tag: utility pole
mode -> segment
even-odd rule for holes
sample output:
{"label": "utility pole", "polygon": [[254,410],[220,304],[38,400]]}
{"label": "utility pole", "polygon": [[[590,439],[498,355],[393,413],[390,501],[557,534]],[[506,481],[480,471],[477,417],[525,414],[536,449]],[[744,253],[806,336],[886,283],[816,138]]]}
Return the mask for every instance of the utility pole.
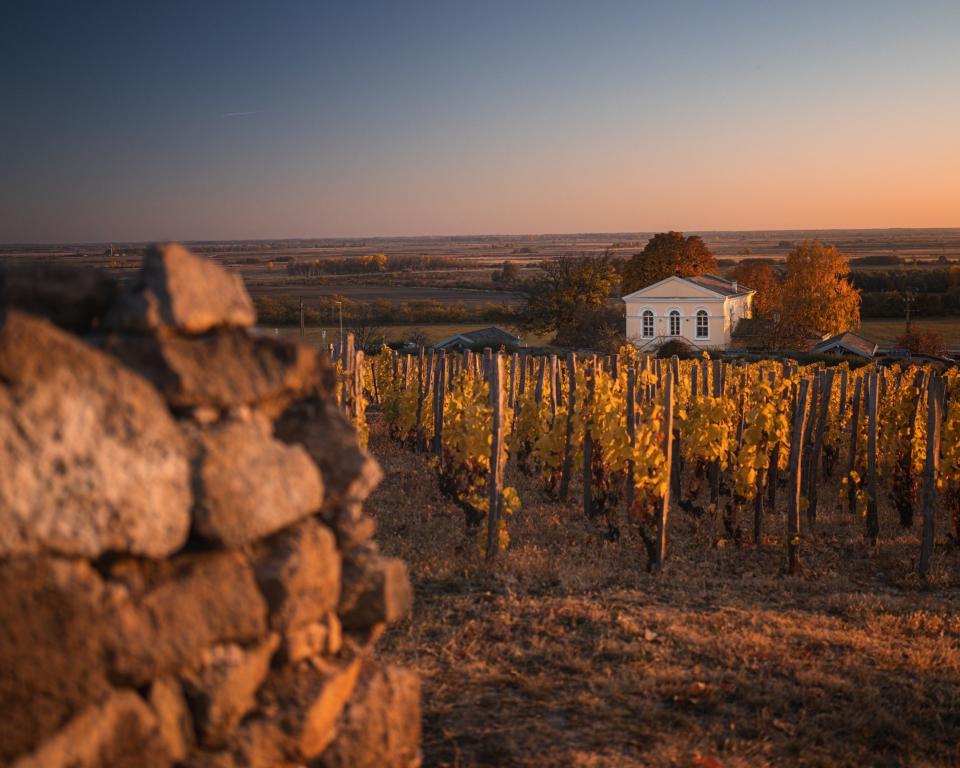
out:
{"label": "utility pole", "polygon": [[916,290],[909,288],[904,292],[904,299],[906,318],[906,334],[910,336],[911,330],[911,313],[913,305],[916,300]]}
{"label": "utility pole", "polygon": [[344,336],[343,327],[342,304],[342,299],[337,301],[339,312],[340,338],[340,343],[341,351],[343,348]]}

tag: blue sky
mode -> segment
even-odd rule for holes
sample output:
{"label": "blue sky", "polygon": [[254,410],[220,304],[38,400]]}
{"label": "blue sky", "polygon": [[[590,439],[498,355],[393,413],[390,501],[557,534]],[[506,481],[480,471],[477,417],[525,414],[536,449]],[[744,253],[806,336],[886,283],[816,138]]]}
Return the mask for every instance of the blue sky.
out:
{"label": "blue sky", "polygon": [[960,225],[960,2],[511,2],[272,2],[133,3],[16,1],[6,5],[0,32],[0,147],[0,242],[28,242],[490,233]]}

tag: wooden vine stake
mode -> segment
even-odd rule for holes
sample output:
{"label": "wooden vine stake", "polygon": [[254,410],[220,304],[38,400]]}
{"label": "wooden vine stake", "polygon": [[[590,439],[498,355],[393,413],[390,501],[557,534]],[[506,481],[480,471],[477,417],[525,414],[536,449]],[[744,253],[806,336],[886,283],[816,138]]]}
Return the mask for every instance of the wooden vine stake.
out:
{"label": "wooden vine stake", "polygon": [[829,414],[829,408],[834,380],[834,372],[830,370],[824,374],[820,395],[820,404],[810,461],[807,469],[808,473],[806,478],[808,506],[808,521],[811,526],[815,525],[818,501],[818,494],[817,469],[819,465],[822,452],[827,419]]}
{"label": "wooden vine stake", "polygon": [[923,488],[922,509],[923,521],[919,572],[922,577],[927,576],[934,545],[934,533],[935,510],[937,499],[937,476],[939,471],[941,431],[944,401],[945,381],[940,378],[931,378],[927,389],[928,393],[927,402],[928,407],[926,427],[926,456],[923,474]]}
{"label": "wooden vine stake", "polygon": [[573,448],[572,444],[573,432],[573,424],[576,390],[576,375],[577,356],[573,352],[567,354],[566,361],[568,373],[568,406],[566,422],[566,435],[559,491],[560,502],[567,502],[572,471],[573,457]]}
{"label": "wooden vine stake", "polygon": [[656,557],[653,567],[654,572],[661,573],[666,556],[666,546],[667,526],[669,509],[672,466],[673,434],[674,384],[673,370],[667,369],[663,378],[664,396],[664,405],[662,447],[664,455],[664,470],[667,475],[663,496],[660,501],[657,518],[657,536]]}
{"label": "wooden vine stake", "polygon": [[[583,445],[583,466],[582,471],[583,491],[583,510],[585,518],[591,519],[593,515],[592,486],[593,437],[591,432],[589,423],[585,418]],[[598,362],[595,356],[592,363],[588,363],[585,370],[587,387],[586,400],[586,407],[590,407],[594,404]]]}
{"label": "wooden vine stake", "polygon": [[537,379],[534,394],[535,401],[539,406],[542,402],[545,383],[546,367],[546,358],[540,357]]}
{"label": "wooden vine stake", "polygon": [[856,496],[857,488],[851,477],[851,473],[855,472],[859,432],[859,426],[860,412],[862,399],[863,377],[861,376],[856,379],[852,404],[851,431],[849,443],[849,452],[847,466],[848,494],[848,507],[851,515],[856,514]]}
{"label": "wooden vine stake", "polygon": [[435,375],[434,398],[434,432],[432,442],[433,453],[438,457],[442,457],[443,451],[443,419],[445,403],[447,370],[446,352],[440,352],[440,363],[437,367]]}
{"label": "wooden vine stake", "polygon": [[[633,365],[628,365],[627,373],[626,414],[628,438],[631,450],[636,446],[636,389],[637,371]],[[631,457],[627,464],[626,502],[628,515],[632,512],[635,494],[635,463]]]}
{"label": "wooden vine stake", "polygon": [[486,557],[489,562],[494,558],[499,548],[499,522],[502,505],[503,487],[504,400],[503,391],[504,367],[502,354],[498,352],[490,361],[488,370],[489,400],[492,410],[492,431],[489,478],[488,482],[487,547]]}
{"label": "wooden vine stake", "polygon": [[876,546],[879,536],[878,493],[877,480],[877,447],[879,378],[876,372],[869,374],[867,398],[868,435],[867,450],[867,506],[866,525],[867,541],[870,546]]}
{"label": "wooden vine stake", "polygon": [[558,360],[556,354],[551,354],[549,360],[549,389],[550,397],[551,425],[556,417],[560,387],[560,376],[558,364]]}
{"label": "wooden vine stake", "polygon": [[795,405],[789,460],[790,486],[786,524],[787,530],[787,571],[791,574],[796,574],[799,563],[800,545],[801,473],[804,436],[805,431],[809,381],[804,379],[800,383]]}
{"label": "wooden vine stake", "polygon": [[353,375],[353,400],[352,405],[353,411],[352,415],[354,425],[358,427],[365,413],[363,386],[363,374],[364,352],[360,350],[355,353]]}
{"label": "wooden vine stake", "polygon": [[875,547],[880,536],[880,516],[877,506],[878,499],[877,482],[877,407],[880,397],[880,377],[875,373],[870,373],[867,379],[867,542],[871,547]]}

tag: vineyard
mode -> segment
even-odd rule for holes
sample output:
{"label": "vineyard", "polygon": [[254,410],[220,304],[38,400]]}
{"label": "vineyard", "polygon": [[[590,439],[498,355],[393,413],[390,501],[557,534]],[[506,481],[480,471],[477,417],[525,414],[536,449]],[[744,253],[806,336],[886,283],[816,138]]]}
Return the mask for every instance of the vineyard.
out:
{"label": "vineyard", "polygon": [[625,347],[617,356],[546,356],[428,352],[402,356],[387,349],[366,358],[346,344],[344,354],[334,354],[341,381],[341,400],[362,435],[367,434],[366,409],[379,409],[391,438],[429,461],[440,491],[463,512],[465,527],[489,560],[510,544],[510,518],[525,502],[516,489],[504,483],[508,466],[542,499],[568,504],[577,492],[584,524],[601,540],[619,542],[629,529],[642,544],[648,570],[658,573],[669,556],[669,515],[689,515],[711,530],[712,541],[761,546],[766,540],[782,542],[784,570],[798,572],[805,541],[816,535],[818,510],[828,503],[843,510],[862,527],[866,543],[875,546],[882,535],[879,506],[888,502],[903,529],[922,523],[917,563],[921,576],[927,574],[934,545],[937,507],[950,511],[952,539],[960,539],[960,393],[955,370],[940,373],[928,367],[801,366],[791,361],[731,362],[716,360],[652,359]]}

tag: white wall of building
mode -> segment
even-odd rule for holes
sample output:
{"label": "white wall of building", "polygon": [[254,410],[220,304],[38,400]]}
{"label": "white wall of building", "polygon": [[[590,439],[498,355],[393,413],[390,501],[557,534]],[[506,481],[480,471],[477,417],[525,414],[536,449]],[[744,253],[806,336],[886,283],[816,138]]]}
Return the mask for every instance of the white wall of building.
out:
{"label": "white wall of building", "polygon": [[[751,316],[752,294],[724,297],[683,280],[667,280],[623,298],[626,308],[626,334],[628,339],[639,347],[648,344],[657,346],[670,338],[677,338],[697,347],[708,348],[724,348],[730,345],[732,333],[739,319]],[[701,335],[705,325],[701,322],[698,333],[697,313],[706,313],[706,335]],[[677,329],[676,324],[671,326],[671,312],[679,313],[679,333],[674,333]],[[652,313],[653,327],[644,327],[644,312]]]}

